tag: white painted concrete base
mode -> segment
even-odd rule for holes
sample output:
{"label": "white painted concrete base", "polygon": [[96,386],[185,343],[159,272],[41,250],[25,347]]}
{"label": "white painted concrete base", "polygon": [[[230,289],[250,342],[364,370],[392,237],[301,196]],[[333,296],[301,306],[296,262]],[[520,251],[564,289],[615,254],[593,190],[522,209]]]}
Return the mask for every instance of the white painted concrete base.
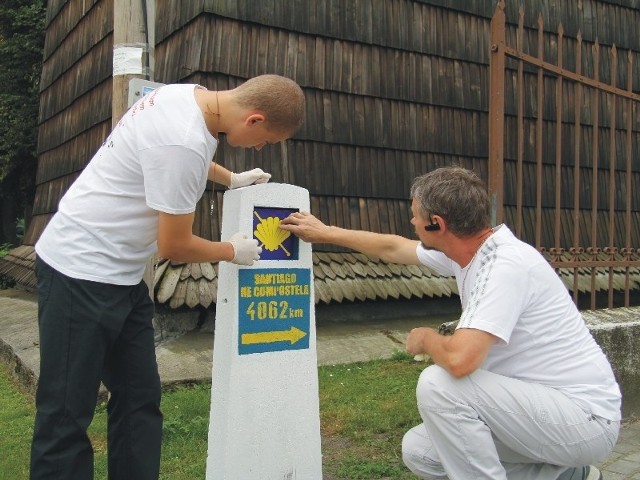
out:
{"label": "white painted concrete base", "polygon": [[[293,255],[277,260],[263,260],[269,253],[279,252],[278,242],[265,240],[265,246],[261,260],[252,267],[240,267],[227,262],[220,262],[215,334],[214,338],[209,443],[206,474],[207,480],[257,480],[261,479],[322,480],[322,466],[313,282],[311,246],[295,239],[299,245],[280,250]],[[224,199],[222,241],[239,231],[251,236],[256,230],[256,217],[265,225],[275,223],[267,221],[270,214],[256,213],[258,207],[273,207],[296,210],[309,210],[308,190],[284,184],[263,184],[226,192]]]}

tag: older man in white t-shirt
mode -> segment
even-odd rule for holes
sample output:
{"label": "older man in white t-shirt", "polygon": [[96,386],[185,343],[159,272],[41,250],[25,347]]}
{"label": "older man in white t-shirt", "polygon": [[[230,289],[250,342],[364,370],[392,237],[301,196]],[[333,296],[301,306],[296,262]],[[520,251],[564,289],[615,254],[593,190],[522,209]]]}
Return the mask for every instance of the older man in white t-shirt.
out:
{"label": "older man in white t-shirt", "polygon": [[417,385],[417,404],[423,422],[406,433],[402,446],[404,462],[419,478],[465,480],[532,480],[536,479],[597,480],[603,476],[592,464],[600,462],[611,452],[619,432],[621,393],[608,360],[594,340],[559,277],[537,250],[514,237],[506,225],[489,228],[489,201],[485,186],[473,172],[460,168],[440,168],[416,179],[411,190],[413,221],[419,241],[388,235],[326,226],[307,212],[294,213],[280,226],[307,241],[341,245],[390,262],[426,265],[442,275],[456,277],[463,311],[453,336],[445,336],[430,328],[415,328],[407,338],[407,351],[413,355],[428,354],[435,364],[423,370]]}

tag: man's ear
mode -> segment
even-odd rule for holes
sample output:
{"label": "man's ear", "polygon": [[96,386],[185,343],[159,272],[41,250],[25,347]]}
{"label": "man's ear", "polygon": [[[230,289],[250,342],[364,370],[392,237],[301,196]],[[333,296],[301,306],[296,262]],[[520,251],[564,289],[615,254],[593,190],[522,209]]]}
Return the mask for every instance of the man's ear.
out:
{"label": "man's ear", "polygon": [[247,125],[252,126],[257,124],[262,123],[265,121],[265,116],[261,113],[252,113],[247,117],[245,121]]}

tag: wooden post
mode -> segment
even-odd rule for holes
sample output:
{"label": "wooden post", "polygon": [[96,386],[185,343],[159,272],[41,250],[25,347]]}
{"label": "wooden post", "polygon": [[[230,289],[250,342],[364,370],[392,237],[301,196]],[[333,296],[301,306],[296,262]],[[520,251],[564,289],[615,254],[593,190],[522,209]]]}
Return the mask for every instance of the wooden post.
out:
{"label": "wooden post", "polygon": [[[114,0],[113,59],[112,100],[112,127],[115,127],[129,107],[128,102],[129,81],[134,78],[139,78],[151,80],[149,64],[150,54],[154,45],[149,46],[150,32],[154,31],[153,26],[155,10],[152,4],[151,11],[152,15],[148,15],[147,3],[153,4],[155,0]],[[147,264],[143,278],[149,287],[150,296],[154,300],[153,287],[154,262],[152,258]]]}
{"label": "wooden post", "polygon": [[149,49],[146,6],[145,0],[114,0],[114,19],[113,42],[114,54],[113,65],[112,102],[112,127],[116,125],[128,108],[128,83],[133,78],[141,78],[148,79],[149,69]]}
{"label": "wooden post", "polygon": [[499,1],[495,13],[491,21],[490,86],[489,123],[488,188],[491,202],[491,225],[497,225],[503,222],[504,158],[504,96],[505,54],[504,50],[505,32],[505,6],[504,1]]}

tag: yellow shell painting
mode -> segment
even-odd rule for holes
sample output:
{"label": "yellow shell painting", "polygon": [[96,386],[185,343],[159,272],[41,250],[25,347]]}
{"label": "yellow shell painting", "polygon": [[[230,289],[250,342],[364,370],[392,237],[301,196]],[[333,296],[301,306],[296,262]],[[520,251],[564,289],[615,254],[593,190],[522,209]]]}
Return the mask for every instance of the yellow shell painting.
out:
{"label": "yellow shell painting", "polygon": [[280,229],[279,226],[281,219],[277,217],[268,217],[264,220],[259,217],[260,221],[256,228],[254,235],[263,245],[268,251],[274,251],[281,247],[284,250],[287,256],[291,255],[281,243],[290,236],[290,232]]}

